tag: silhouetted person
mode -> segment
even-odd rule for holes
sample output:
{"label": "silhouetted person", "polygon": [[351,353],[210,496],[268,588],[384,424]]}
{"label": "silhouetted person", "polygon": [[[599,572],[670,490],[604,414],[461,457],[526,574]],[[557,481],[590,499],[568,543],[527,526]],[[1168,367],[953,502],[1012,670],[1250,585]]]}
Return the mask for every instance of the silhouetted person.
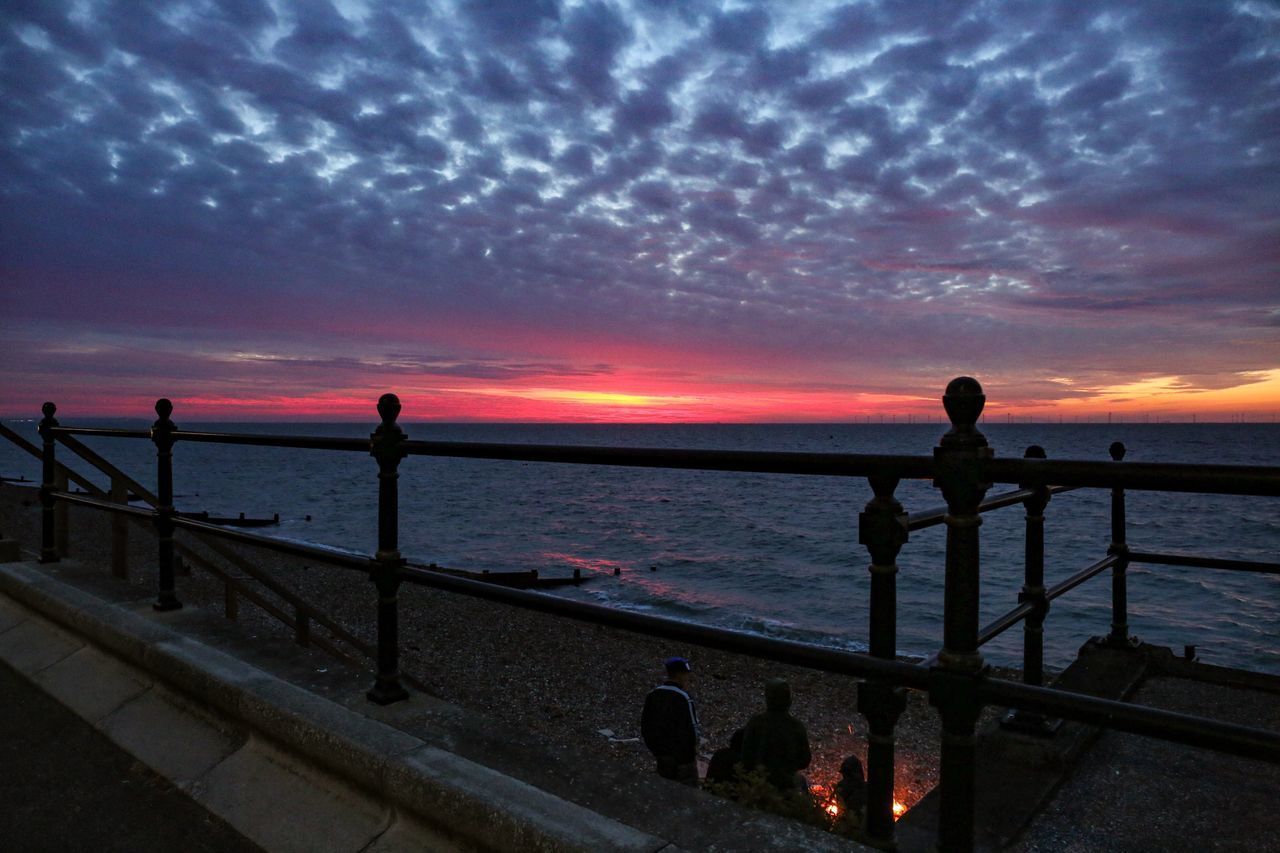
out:
{"label": "silhouetted person", "polygon": [[733,782],[736,776],[736,768],[741,760],[741,751],[745,730],[740,728],[733,733],[728,746],[717,750],[713,753],[707,768],[705,781],[710,784],[725,784]]}
{"label": "silhouetted person", "polygon": [[643,740],[656,759],[657,771],[660,776],[691,785],[698,785],[696,754],[699,732],[697,716],[693,701],[687,691],[692,665],[685,659],[678,656],[665,660],[666,680],[651,691],[646,698],[641,718],[641,731]]}
{"label": "silhouetted person", "polygon": [[791,692],[788,683],[782,679],[771,679],[765,686],[766,711],[751,718],[745,730],[742,751],[742,763],[747,773],[763,766],[769,783],[782,792],[802,791],[807,787],[798,772],[810,765],[811,753],[806,729],[802,723],[790,714]]}
{"label": "silhouetted person", "polygon": [[841,778],[835,785],[835,793],[844,810],[848,813],[854,815],[861,815],[865,808],[866,792],[866,786],[862,763],[857,756],[851,755],[844,760],[840,768]]}

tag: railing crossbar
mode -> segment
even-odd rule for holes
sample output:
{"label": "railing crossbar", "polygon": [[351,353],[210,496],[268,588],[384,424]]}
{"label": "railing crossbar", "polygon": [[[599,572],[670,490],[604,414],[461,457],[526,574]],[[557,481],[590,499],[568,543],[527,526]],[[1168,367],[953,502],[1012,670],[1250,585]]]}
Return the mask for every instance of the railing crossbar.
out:
{"label": "railing crossbar", "polygon": [[369,453],[369,439],[294,435],[267,435],[179,430],[172,432],[175,441],[268,447],[356,452]]}
{"label": "railing crossbar", "polygon": [[[61,462],[55,462],[55,470],[66,477],[70,481],[75,483],[96,496],[105,496],[107,492]],[[42,457],[42,450],[11,429],[0,422],[0,435],[7,439],[21,449],[38,459]]]}
{"label": "railing crossbar", "polygon": [[119,480],[142,500],[154,507],[159,504],[159,500],[152,492],[87,446],[70,435],[56,435],[59,441],[78,456],[95,468],[113,480]]}
{"label": "railing crossbar", "polygon": [[1115,555],[1108,555],[1050,588],[1046,592],[1046,599],[1052,601],[1101,573],[1114,567],[1119,561],[1119,557]]}
{"label": "railing crossbar", "polygon": [[980,678],[976,689],[985,703],[1020,708],[1149,737],[1276,763],[1280,763],[1280,733],[1129,703],[1044,687],[1037,687],[1000,679]]}
{"label": "railing crossbar", "polygon": [[[1021,488],[1008,492],[999,494],[983,500],[978,507],[978,512],[983,513],[1018,504],[1033,496],[1036,490],[1029,488]],[[948,511],[946,506],[940,506],[908,514],[907,529],[912,532],[942,524]],[[1048,488],[1050,494],[1074,491],[1077,487],[1061,486],[1052,486]]]}
{"label": "railing crossbar", "polygon": [[[298,619],[251,587],[240,582],[214,565],[206,562],[201,567],[224,582],[232,585],[239,594],[289,628],[297,632],[299,625]],[[321,637],[308,636],[308,642],[337,657],[352,663],[356,662],[354,658],[335,644]]]}
{"label": "railing crossbar", "polygon": [[1223,559],[1180,554],[1134,551],[1129,551],[1128,556],[1131,563],[1137,563],[1182,566],[1217,569],[1267,574],[1280,574],[1280,563],[1272,562]]}
{"label": "railing crossbar", "polygon": [[[373,654],[373,647],[360,639],[270,576],[267,572],[262,571],[220,542],[199,538],[200,542],[220,557],[235,566],[297,610],[304,613],[336,637],[347,643],[366,656]],[[199,558],[203,567],[213,570],[215,567],[212,561],[202,558],[188,546],[181,549],[187,556],[194,555]]]}
{"label": "railing crossbar", "polygon": [[[980,629],[978,633],[978,646],[984,645],[1020,622],[1032,613],[1035,607],[1033,602],[1023,602]],[[1046,591],[1045,596],[1046,600],[1051,601],[1111,567],[1117,562],[1118,558],[1113,555],[1109,555],[1080,571]],[[936,653],[921,661],[916,665],[925,668],[935,665],[939,659]]]}
{"label": "railing crossbar", "polygon": [[1007,630],[1021,623],[1034,609],[1034,605],[1028,601],[1020,604],[982,628],[978,635],[978,645],[983,646]]}
{"label": "railing crossbar", "polygon": [[[278,596],[296,610],[323,627],[336,637],[366,656],[373,654],[373,647],[355,636],[269,576],[218,543],[201,540],[203,544],[247,574],[254,580]],[[296,620],[286,617],[285,611],[271,603],[217,567],[214,563],[187,546],[179,544],[176,548],[183,556],[236,588],[238,592],[269,613],[285,622],[290,627],[295,627]],[[86,495],[59,491],[54,493],[56,498],[70,503],[144,521],[152,521],[157,514],[155,510],[124,505]],[[276,540],[215,528],[219,532],[236,534],[228,538],[251,539],[254,545],[270,547]],[[305,554],[319,560],[333,557],[328,552]],[[211,531],[202,529],[190,531],[197,536]]]}
{"label": "railing crossbar", "polygon": [[56,426],[49,431],[56,438],[79,435],[84,436],[143,439],[151,439],[151,433],[147,430],[136,430],[116,428],[96,428],[88,427]]}
{"label": "railing crossbar", "polygon": [[115,503],[105,498],[97,497],[90,494],[81,494],[55,490],[52,494],[58,500],[73,504],[81,505],[119,514],[150,520],[154,519],[158,513],[152,509]]}

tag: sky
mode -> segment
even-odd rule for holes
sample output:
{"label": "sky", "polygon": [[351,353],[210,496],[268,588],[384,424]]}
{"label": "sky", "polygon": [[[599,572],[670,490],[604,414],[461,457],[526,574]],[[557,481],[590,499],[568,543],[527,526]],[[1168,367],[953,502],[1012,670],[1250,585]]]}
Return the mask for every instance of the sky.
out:
{"label": "sky", "polygon": [[275,0],[6,0],[0,10],[0,415],[33,417],[51,399],[63,417],[149,414],[157,396],[173,398],[176,420],[371,420],[380,393],[399,393],[406,420],[817,421],[941,417],[939,397],[952,376],[975,375],[987,390],[989,418],[1274,419],[1280,410],[1280,4],[1271,0],[1028,0],[1024,2],[815,2]]}

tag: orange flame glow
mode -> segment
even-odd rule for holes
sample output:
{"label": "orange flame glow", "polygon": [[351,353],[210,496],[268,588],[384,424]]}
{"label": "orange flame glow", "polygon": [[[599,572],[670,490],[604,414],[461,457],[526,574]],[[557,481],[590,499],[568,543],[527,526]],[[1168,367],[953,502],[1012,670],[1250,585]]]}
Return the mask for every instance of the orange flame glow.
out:
{"label": "orange flame glow", "polygon": [[[832,818],[838,818],[844,811],[838,799],[834,786],[820,785],[811,785],[811,791],[815,795],[823,810]],[[908,810],[908,805],[895,797],[893,801],[893,816],[895,821],[899,820]]]}

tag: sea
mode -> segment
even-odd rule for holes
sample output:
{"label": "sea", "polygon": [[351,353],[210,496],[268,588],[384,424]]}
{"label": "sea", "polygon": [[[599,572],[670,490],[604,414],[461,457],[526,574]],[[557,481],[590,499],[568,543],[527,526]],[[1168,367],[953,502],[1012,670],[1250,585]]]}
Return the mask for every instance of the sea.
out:
{"label": "sea", "polygon": [[[471,570],[538,570],[542,577],[565,577],[579,569],[586,582],[548,592],[604,605],[838,648],[864,650],[868,632],[869,555],[858,542],[858,515],[872,495],[865,481],[853,478],[682,471],[410,456],[400,467],[400,548],[411,562]],[[376,463],[363,453],[178,443],[173,459],[177,509],[254,517],[279,515],[280,522],[257,533],[368,555],[376,549]],[[1136,564],[1129,571],[1130,633],[1181,652],[1191,644],[1204,662],[1280,674],[1280,575]],[[446,441],[881,454],[929,454],[946,428],[940,424],[407,424],[409,438]],[[981,427],[998,456],[1021,457],[1027,445],[1040,444],[1051,459],[1107,460],[1111,442],[1124,442],[1128,461],[1280,466],[1280,425],[1267,423],[989,423]],[[1128,540],[1133,549],[1247,560],[1280,561],[1280,499],[1130,491],[1128,495]],[[926,656],[939,649],[942,635],[945,527],[914,531],[898,557],[899,653]],[[1050,586],[1104,556],[1110,539],[1109,491],[1082,489],[1053,496],[1046,512],[1046,578]],[[1016,605],[1023,578],[1024,510],[1017,505],[983,515],[981,613],[984,624]],[[1109,571],[1054,601],[1045,626],[1046,666],[1065,667],[1085,641],[1110,629]],[[100,438],[85,442],[143,484],[155,488],[155,451],[148,441]],[[182,428],[251,433],[367,437],[374,424],[180,424]],[[0,438],[0,475],[39,480],[39,462]],[[941,494],[927,481],[903,481],[896,494],[909,513],[941,506]],[[1016,666],[1021,662],[1021,628],[1013,628],[982,649],[989,663]],[[37,442],[35,421],[6,421],[7,425]],[[143,427],[143,422],[83,422],[75,425]]]}

